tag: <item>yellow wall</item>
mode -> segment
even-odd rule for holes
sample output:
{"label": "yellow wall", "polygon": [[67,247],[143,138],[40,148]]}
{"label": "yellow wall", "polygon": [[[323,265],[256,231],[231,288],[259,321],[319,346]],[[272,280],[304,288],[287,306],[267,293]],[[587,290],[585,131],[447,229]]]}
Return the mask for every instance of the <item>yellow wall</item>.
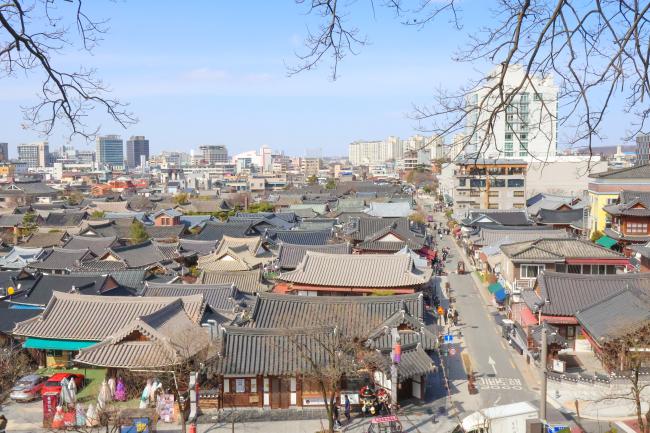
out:
{"label": "yellow wall", "polygon": [[605,229],[607,214],[603,209],[604,206],[608,205],[608,200],[614,200],[618,199],[618,193],[596,193],[589,190],[589,196],[591,208],[591,225],[589,233],[591,237],[596,230],[601,232]]}
{"label": "yellow wall", "polygon": [[15,172],[15,166],[10,164],[6,164],[8,165],[0,165],[0,176],[5,177],[9,177],[14,176]]}

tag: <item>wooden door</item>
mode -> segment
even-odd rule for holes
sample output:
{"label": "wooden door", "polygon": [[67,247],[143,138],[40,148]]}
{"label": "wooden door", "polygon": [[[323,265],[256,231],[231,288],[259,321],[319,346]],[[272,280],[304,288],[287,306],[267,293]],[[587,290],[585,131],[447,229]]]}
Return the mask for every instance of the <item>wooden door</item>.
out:
{"label": "wooden door", "polygon": [[280,408],[280,380],[274,377],[270,379],[271,385],[271,393],[270,400],[271,408],[274,409]]}
{"label": "wooden door", "polygon": [[282,378],[280,381],[280,408],[284,409],[289,408],[290,404],[290,379],[286,378]]}

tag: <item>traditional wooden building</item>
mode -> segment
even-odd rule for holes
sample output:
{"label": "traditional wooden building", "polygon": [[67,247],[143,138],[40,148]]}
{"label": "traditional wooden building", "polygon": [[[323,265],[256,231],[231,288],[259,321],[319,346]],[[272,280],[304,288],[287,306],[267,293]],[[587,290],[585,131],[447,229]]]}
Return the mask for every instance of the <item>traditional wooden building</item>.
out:
{"label": "traditional wooden building", "polygon": [[617,203],[604,206],[603,209],[607,216],[606,228],[603,231],[606,237],[613,239],[616,243],[615,248],[629,255],[631,254],[630,245],[639,244],[644,244],[650,242],[650,192],[642,191],[636,191],[622,190]]}
{"label": "traditional wooden building", "polygon": [[395,255],[376,254],[364,255],[348,255],[316,253],[308,251],[296,269],[292,271],[282,273],[277,276],[277,282],[273,292],[312,295],[364,295],[380,293],[401,294],[414,293],[425,287],[429,282],[432,274],[430,269],[418,269],[410,255],[399,254]]}

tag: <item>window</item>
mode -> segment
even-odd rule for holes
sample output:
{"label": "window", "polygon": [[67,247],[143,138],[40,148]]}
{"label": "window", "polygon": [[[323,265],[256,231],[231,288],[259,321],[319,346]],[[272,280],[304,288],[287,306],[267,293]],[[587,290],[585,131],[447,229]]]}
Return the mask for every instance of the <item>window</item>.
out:
{"label": "window", "polygon": [[464,178],[460,178],[459,181],[459,186],[464,186],[462,187],[466,186],[466,180],[468,179]]}
{"label": "window", "polygon": [[511,133],[506,133],[505,136],[505,140],[510,141],[513,139],[513,134]]}
{"label": "window", "polygon": [[566,264],[556,264],[555,269],[556,272],[565,273],[566,271]]}
{"label": "window", "polygon": [[626,232],[632,234],[632,233],[637,234],[646,234],[648,229],[648,224],[646,223],[627,223],[627,228]]}
{"label": "window", "polygon": [[480,187],[485,187],[486,183],[485,179],[470,179],[470,186],[473,187],[477,188]]}
{"label": "window", "polygon": [[513,208],[518,209],[522,209],[526,206],[525,205],[524,203],[514,203],[513,206]]}
{"label": "window", "polygon": [[522,94],[521,94],[520,98],[520,102],[527,102],[528,100],[528,93],[524,93]]}
{"label": "window", "polygon": [[576,332],[576,330],[574,326],[569,326],[565,329],[567,330],[567,334],[566,337],[570,339],[571,339],[575,338]]}
{"label": "window", "polygon": [[492,179],[491,181],[491,185],[494,187],[505,187],[506,184],[505,179]]}
{"label": "window", "polygon": [[489,196],[492,197],[499,197],[499,191],[489,191]]}
{"label": "window", "polygon": [[526,279],[533,279],[537,278],[540,272],[545,269],[545,265],[521,265],[520,270],[520,277]]}
{"label": "window", "polygon": [[244,393],[245,391],[245,380],[247,379],[235,379],[235,389],[236,393]]}
{"label": "window", "polygon": [[513,191],[513,197],[524,197],[524,191]]}
{"label": "window", "polygon": [[495,203],[491,203],[488,205],[488,209],[499,209],[499,205]]}
{"label": "window", "polygon": [[568,273],[580,274],[582,272],[581,265],[568,265]]}
{"label": "window", "polygon": [[534,100],[537,101],[541,101],[542,99],[542,95],[539,93],[535,92],[534,96]]}
{"label": "window", "polygon": [[472,190],[471,192],[470,190],[470,197],[480,197],[481,194],[480,191],[476,191]]}
{"label": "window", "polygon": [[524,179],[508,179],[507,182],[508,187],[523,187],[524,185]]}
{"label": "window", "polygon": [[256,393],[257,391],[257,379],[255,378],[251,378],[250,381],[250,392],[252,393]]}

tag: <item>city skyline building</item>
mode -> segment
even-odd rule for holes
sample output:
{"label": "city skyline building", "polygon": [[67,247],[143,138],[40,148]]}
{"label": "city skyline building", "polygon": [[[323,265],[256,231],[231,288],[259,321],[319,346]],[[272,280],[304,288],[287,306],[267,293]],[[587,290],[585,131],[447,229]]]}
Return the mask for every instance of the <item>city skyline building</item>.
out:
{"label": "city skyline building", "polygon": [[8,143],[6,142],[0,142],[0,161],[8,161],[9,159],[8,147]]}
{"label": "city skyline building", "polygon": [[144,137],[146,136],[131,136],[126,143],[126,163],[128,168],[134,168],[138,166],[138,165],[142,165],[141,161],[143,156],[145,160],[149,160],[150,152],[149,140]]}
{"label": "city skyline building", "polygon": [[222,145],[203,145],[198,148],[201,152],[203,163],[208,165],[212,165],[216,163],[229,163],[228,152],[226,146]]}
{"label": "city skyline building", "polygon": [[28,168],[37,168],[48,167],[50,160],[49,149],[49,145],[47,141],[43,141],[41,142],[27,143],[19,144],[17,147],[19,160],[26,163]]}
{"label": "city skyline building", "polygon": [[124,144],[122,138],[118,135],[108,135],[104,136],[96,137],[96,161],[98,166],[123,167],[124,165]]}
{"label": "city skyline building", "polygon": [[[500,99],[492,90],[501,76],[499,67],[495,69],[487,78],[486,83],[479,89],[468,96],[466,134],[471,139],[463,152],[467,155],[477,153],[486,158],[512,158],[529,160],[536,159],[546,159],[557,154],[557,120],[558,88],[554,83],[552,76],[541,77],[535,76],[527,76],[521,65],[510,65],[504,80],[504,95],[508,96],[516,91],[508,107],[503,111],[497,113],[493,125],[489,125],[490,117],[500,103]],[[480,103],[482,109],[477,108]]]}
{"label": "city skyline building", "polygon": [[642,165],[650,163],[650,134],[640,134],[636,136],[636,165]]}

